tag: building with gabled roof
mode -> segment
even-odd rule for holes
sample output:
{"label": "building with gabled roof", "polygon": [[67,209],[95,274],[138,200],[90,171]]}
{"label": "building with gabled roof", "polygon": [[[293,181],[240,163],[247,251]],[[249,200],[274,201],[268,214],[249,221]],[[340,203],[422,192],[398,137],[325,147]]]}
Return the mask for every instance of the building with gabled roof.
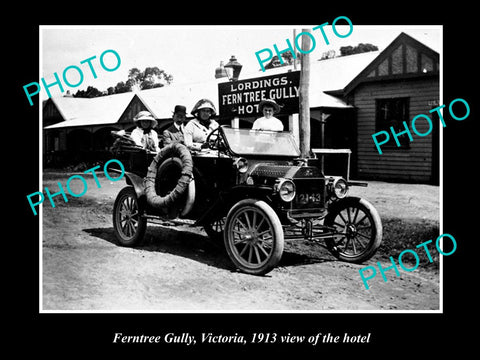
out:
{"label": "building with gabled roof", "polygon": [[[429,111],[439,105],[440,93],[439,53],[405,33],[401,33],[384,50],[320,60],[311,62],[309,97],[311,120],[311,147],[316,148],[323,144],[320,140],[323,128],[324,141],[323,146],[327,148],[352,148],[351,176],[356,178],[428,183],[439,183],[439,148],[438,119],[432,114],[434,128],[430,136],[416,137],[411,141],[405,136],[399,138],[401,146],[397,147],[392,135],[389,143],[382,146],[383,155],[379,155],[371,135],[382,130],[389,130],[391,126],[399,132],[403,130],[403,120],[409,125],[412,118],[420,113],[429,115]],[[44,155],[63,153],[97,156],[111,145],[110,131],[122,129],[131,130],[134,126],[132,118],[141,110],[148,110],[159,122],[159,130],[169,125],[174,107],[178,104],[185,105],[188,112],[200,98],[210,98],[218,108],[218,84],[229,80],[225,78],[214,79],[210,81],[187,84],[173,84],[158,88],[88,99],[65,97],[48,99],[43,109],[44,139]],[[265,73],[242,74],[242,80],[293,71],[294,65],[268,69]],[[255,118],[243,117],[239,121],[240,127],[250,127]],[[291,118],[281,118],[287,130],[291,130]],[[428,130],[421,127],[428,125],[418,122],[417,128],[420,132]]]}
{"label": "building with gabled roof", "polygon": [[44,127],[43,142],[43,153],[45,158],[44,162],[62,163],[66,161],[79,161],[86,160],[93,161],[107,156],[105,153],[112,144],[112,138],[110,132],[113,130],[130,129],[134,127],[132,121],[133,115],[146,108],[142,101],[132,92],[113,95],[91,98],[75,98],[70,96],[58,97],[53,97],[47,100],[43,106],[43,123]]}
{"label": "building with gabled roof", "polygon": [[[439,53],[428,47],[405,33],[402,33],[342,89],[331,93],[344,99],[356,109],[355,121],[356,141],[355,147],[356,175],[361,178],[418,182],[439,184],[439,119],[436,113],[430,114],[429,111],[440,105],[440,64]],[[391,133],[389,142],[382,146],[382,155],[378,154],[371,135],[382,130],[389,131],[392,126],[398,134],[404,131],[403,121],[410,127],[411,119],[420,114],[425,114],[431,117],[434,129],[428,136],[418,137],[412,131],[413,142],[405,134],[399,137],[400,147],[398,147]],[[428,123],[419,121],[416,126],[419,133],[428,133]]]}

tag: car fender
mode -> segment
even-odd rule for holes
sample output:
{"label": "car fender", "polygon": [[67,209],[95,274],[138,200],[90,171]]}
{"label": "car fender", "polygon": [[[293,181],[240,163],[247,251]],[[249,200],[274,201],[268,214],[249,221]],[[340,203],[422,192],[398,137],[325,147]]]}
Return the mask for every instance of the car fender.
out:
{"label": "car fender", "polygon": [[329,211],[333,211],[336,207],[340,207],[345,203],[351,204],[354,203],[358,203],[361,199],[360,197],[352,196],[347,196],[344,198],[336,200],[329,205],[328,207]]}
{"label": "car fender", "polygon": [[352,196],[347,196],[346,198],[340,199],[329,205],[328,210],[327,218],[331,218],[331,214],[334,213],[335,208],[340,208],[345,205],[352,205],[360,203],[366,207],[371,213],[374,218],[377,227],[377,231],[379,231],[381,237],[382,231],[382,226],[381,219],[376,209],[372,203],[363,198]]}
{"label": "car fender", "polygon": [[[131,172],[129,172],[125,171],[124,173],[125,179],[127,184],[133,186],[134,189],[138,198],[140,199],[141,197],[145,196],[145,190],[143,178]],[[111,171],[118,172],[122,172],[117,169],[111,169]]]}
{"label": "car fender", "polygon": [[208,224],[217,219],[227,215],[229,209],[237,203],[237,202],[247,198],[253,198],[264,201],[270,205],[272,200],[271,197],[273,190],[271,187],[261,186],[238,185],[231,188],[228,192],[222,192],[217,200],[195,223],[198,225]]}
{"label": "car fender", "polygon": [[328,211],[327,217],[329,216],[328,213],[329,214],[334,212],[336,208],[340,208],[347,205],[351,205],[356,204],[362,201],[369,204],[373,207],[373,206],[364,199],[354,196],[346,196],[345,198],[339,199],[328,205]]}

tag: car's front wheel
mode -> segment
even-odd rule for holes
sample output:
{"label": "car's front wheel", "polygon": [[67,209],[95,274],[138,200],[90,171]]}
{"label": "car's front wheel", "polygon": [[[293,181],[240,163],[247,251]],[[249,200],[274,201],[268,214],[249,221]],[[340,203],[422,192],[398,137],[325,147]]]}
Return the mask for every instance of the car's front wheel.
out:
{"label": "car's front wheel", "polygon": [[284,246],[284,235],[282,225],[275,211],[264,201],[253,199],[245,199],[235,204],[230,210],[227,216],[224,232],[224,241],[227,252],[230,258],[237,268],[246,273],[257,275],[263,275],[269,272],[277,265],[281,258]]}
{"label": "car's front wheel", "polygon": [[382,225],[380,217],[373,205],[364,199],[353,197],[348,197],[333,205],[325,219],[325,225],[335,228],[334,236],[325,241],[332,254],[341,260],[354,263],[360,263],[369,259],[374,255],[381,243],[382,239]]}

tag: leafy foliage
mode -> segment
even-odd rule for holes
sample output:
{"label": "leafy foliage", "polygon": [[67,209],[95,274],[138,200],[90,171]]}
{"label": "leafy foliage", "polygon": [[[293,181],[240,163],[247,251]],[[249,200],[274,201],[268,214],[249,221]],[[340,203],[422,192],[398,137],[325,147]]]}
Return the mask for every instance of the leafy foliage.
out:
{"label": "leafy foliage", "polygon": [[341,55],[339,56],[346,56],[356,54],[373,51],[377,51],[378,47],[372,44],[368,43],[360,43],[356,46],[344,46],[339,48]]}
{"label": "leafy foliage", "polygon": [[146,67],[144,71],[140,71],[138,68],[134,68],[130,69],[127,82],[127,85],[131,87],[138,86],[141,90],[159,87],[169,84],[173,81],[173,76],[168,74],[163,70],[162,70],[157,67]]}
{"label": "leafy foliage", "polygon": [[88,86],[86,90],[79,90],[72,96],[76,97],[87,98],[91,98],[101,96],[104,94],[96,88],[92,86]]}
{"label": "leafy foliage", "polygon": [[72,96],[77,97],[91,98],[94,97],[123,93],[132,91],[136,88],[141,90],[160,87],[169,84],[173,81],[173,76],[155,66],[156,67],[146,67],[144,71],[141,71],[137,68],[129,69],[128,78],[125,82],[123,81],[118,82],[114,87],[110,86],[107,90],[103,92],[92,86],[90,86],[85,90],[79,90]]}
{"label": "leafy foliage", "polygon": [[[368,43],[360,43],[356,46],[346,46],[340,47],[340,56],[346,56],[361,53],[372,51],[377,51],[378,47],[372,44]],[[273,56],[269,63],[265,65],[265,69],[270,69],[289,65],[293,64],[294,59],[292,53],[289,51],[281,54],[283,65],[277,55]],[[337,57],[335,50],[330,50],[322,53],[320,60],[324,60],[333,58]],[[302,54],[298,52],[296,55],[298,60],[300,61]]]}
{"label": "leafy foliage", "polygon": [[[280,61],[279,57],[276,55],[272,57],[271,61],[267,64],[266,64],[264,68],[268,69],[285,66],[293,64],[294,59],[292,53],[290,52],[286,52],[282,54],[281,54],[283,61],[283,65]],[[297,52],[297,58],[300,59],[301,54]]]}

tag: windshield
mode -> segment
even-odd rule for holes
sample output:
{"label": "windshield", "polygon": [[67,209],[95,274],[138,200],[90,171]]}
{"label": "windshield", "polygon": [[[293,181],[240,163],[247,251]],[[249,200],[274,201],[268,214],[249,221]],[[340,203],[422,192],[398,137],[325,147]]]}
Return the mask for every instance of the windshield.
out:
{"label": "windshield", "polygon": [[300,153],[294,139],[290,133],[286,132],[267,131],[244,129],[236,129],[225,127],[221,127],[226,137],[228,145],[233,152],[239,155],[265,155],[298,157]]}

